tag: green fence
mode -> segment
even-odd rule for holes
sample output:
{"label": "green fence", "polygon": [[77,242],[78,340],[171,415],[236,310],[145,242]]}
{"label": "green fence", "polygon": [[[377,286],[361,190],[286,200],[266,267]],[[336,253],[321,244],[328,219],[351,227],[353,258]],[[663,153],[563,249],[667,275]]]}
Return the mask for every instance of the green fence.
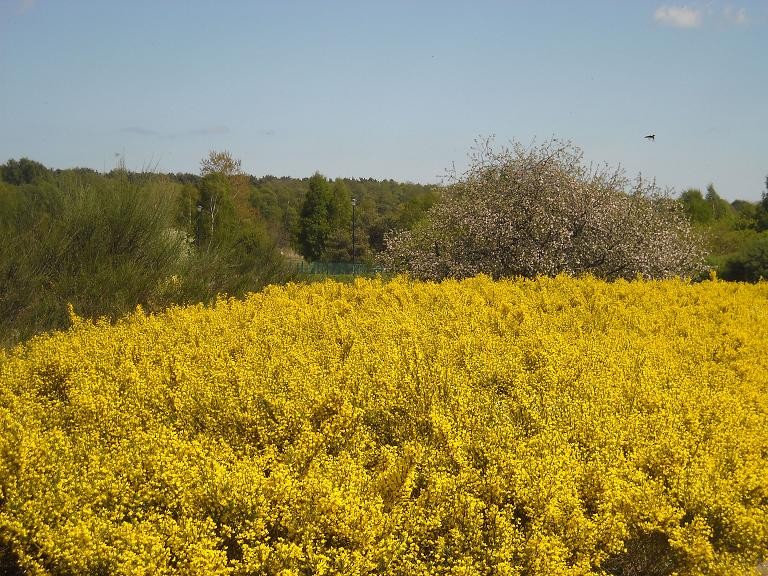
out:
{"label": "green fence", "polygon": [[294,271],[299,274],[326,276],[375,276],[383,271],[381,267],[362,263],[340,262],[297,262],[294,266]]}

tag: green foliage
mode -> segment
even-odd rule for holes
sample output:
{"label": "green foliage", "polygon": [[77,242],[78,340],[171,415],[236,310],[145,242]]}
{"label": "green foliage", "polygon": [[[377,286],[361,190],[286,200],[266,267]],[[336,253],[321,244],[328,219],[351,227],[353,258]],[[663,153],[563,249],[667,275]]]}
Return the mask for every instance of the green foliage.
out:
{"label": "green foliage", "polygon": [[308,179],[299,179],[284,177],[265,176],[261,178],[252,178],[249,199],[250,204],[265,220],[272,236],[276,239],[280,246],[286,247],[296,245],[299,231],[300,211],[307,189]]}
{"label": "green foliage", "polygon": [[700,192],[691,189],[682,194],[680,200],[691,220],[705,239],[709,255],[707,261],[708,265],[717,272],[718,277],[729,280],[754,282],[766,277],[765,235],[768,230],[768,198],[765,193],[759,203],[737,200],[727,205],[710,184],[706,198],[702,198]]}
{"label": "green foliage", "polygon": [[734,228],[741,229],[756,228],[756,222],[758,210],[757,204],[742,200],[734,200],[731,204],[735,214]]}
{"label": "green foliage", "polygon": [[[358,268],[371,266],[388,230],[408,228],[419,220],[438,194],[431,186],[374,179],[337,179],[329,183],[319,173],[314,180],[271,176],[255,178],[242,174],[239,161],[227,152],[211,152],[201,163],[201,175],[137,173],[127,170],[122,162],[106,175],[87,168],[51,170],[29,159],[11,160],[0,167],[0,321],[3,344],[11,344],[38,332],[68,326],[67,304],[71,302],[82,316],[118,316],[140,304],[148,310],[159,310],[170,304],[211,301],[219,294],[237,295],[295,277],[295,270],[286,271],[284,254],[299,246],[303,208],[308,191],[321,189],[322,207],[316,211],[314,239],[323,248],[308,259],[352,264],[352,197],[356,197],[354,254]],[[143,211],[147,234],[129,239],[141,227],[136,220]],[[163,260],[162,251],[171,243],[173,256]],[[149,245],[154,233],[155,247]]]}
{"label": "green foliage", "polygon": [[711,209],[713,220],[717,221],[726,220],[732,220],[735,216],[735,212],[729,203],[718,195],[712,183],[707,186],[707,193],[705,197],[705,201]]}
{"label": "green foliage", "polygon": [[[172,274],[182,254],[183,238],[171,230],[167,205],[168,196],[152,188],[104,181],[99,188],[81,188],[72,193],[59,189],[52,204],[56,207],[50,212],[35,215],[34,197],[23,199],[15,211],[3,214],[2,237],[0,259],[0,313],[7,342],[22,339],[41,330],[65,327],[68,323],[67,304],[72,304],[79,313],[90,317],[105,316],[114,317],[130,310],[137,305],[151,306],[157,287]],[[30,227],[19,225],[34,222]]]}
{"label": "green foliage", "polygon": [[199,215],[200,220],[199,224],[200,232],[199,242],[201,246],[207,247],[214,243],[220,243],[229,241],[236,223],[235,211],[231,196],[231,184],[227,177],[218,173],[211,173],[203,177],[199,185],[199,195],[198,204],[201,208]]}
{"label": "green foliage", "polygon": [[182,254],[183,236],[173,233],[169,216],[168,198],[146,189],[129,185],[110,187],[95,193],[85,190],[65,201],[61,227],[56,231],[61,237],[58,267],[57,273],[63,289],[61,293],[80,313],[91,317],[104,315],[114,317],[139,304],[148,306],[158,285],[172,273]]}
{"label": "green foliage", "polygon": [[176,227],[181,230],[186,230],[190,237],[195,237],[196,226],[198,217],[198,212],[197,207],[199,203],[199,192],[197,187],[189,182],[181,186],[177,194],[176,203],[176,208],[174,222]]}
{"label": "green foliage", "polygon": [[[326,261],[340,260],[351,262],[351,198],[356,198],[356,260],[366,259],[371,260],[374,254],[383,250],[383,236],[390,230],[408,229],[420,219],[439,194],[433,187],[419,184],[397,182],[389,180],[337,178],[329,184],[334,199],[330,206],[331,231],[327,237],[328,246],[319,259]],[[302,253],[300,239],[302,235],[301,214],[309,188],[309,180],[285,177],[266,176],[259,178],[251,178],[250,205],[264,218],[271,233],[283,248],[291,247]],[[335,206],[341,207],[334,215]]]}
{"label": "green foliage", "polygon": [[[18,214],[20,205],[22,200],[22,195],[18,187],[7,184],[3,182],[0,182],[0,215]],[[4,219],[3,224],[9,224],[10,220]]]}
{"label": "green foliage", "polygon": [[752,282],[768,279],[768,231],[757,234],[736,253],[725,260],[720,274],[722,278],[728,280]]}
{"label": "green foliage", "polygon": [[342,180],[337,180],[331,184],[323,175],[317,173],[309,179],[309,186],[302,205],[298,227],[298,246],[300,254],[309,261],[347,261],[351,259],[351,234],[353,207],[349,186]]}
{"label": "green foliage", "polygon": [[332,199],[330,187],[326,178],[319,173],[315,173],[309,180],[309,187],[301,209],[301,214],[299,225],[298,243],[300,254],[309,260],[320,260],[324,254],[328,237],[332,230],[330,216],[330,206]]}
{"label": "green foliage", "polygon": [[734,220],[737,216],[737,212],[727,201],[720,197],[711,183],[707,188],[707,192],[704,197],[699,189],[689,189],[682,193],[679,200],[683,204],[685,211],[692,223],[699,224],[706,224],[714,221],[729,220]]}
{"label": "green foliage", "polygon": [[[409,229],[421,219],[439,196],[434,187],[408,183],[398,183],[392,180],[379,181],[371,179],[336,179],[322,195],[310,188],[319,185],[309,180],[310,189],[304,197],[301,214],[296,227],[297,249],[309,261],[352,261],[352,198],[356,199],[355,216],[355,261],[372,263],[376,254],[384,250],[384,237],[389,231]],[[263,199],[260,208],[266,204]]]}
{"label": "green foliage", "polygon": [[217,172],[179,184],[168,178],[150,174],[143,177],[121,169],[104,176],[89,170],[64,170],[29,184],[15,185],[0,183],[0,344],[13,344],[39,332],[69,326],[68,303],[80,316],[117,318],[139,305],[152,312],[174,304],[212,301],[220,294],[240,295],[291,278],[284,268],[284,260],[263,219],[249,212],[240,213],[231,198],[231,179]]}
{"label": "green foliage", "polygon": [[12,159],[0,166],[0,181],[16,185],[31,184],[50,177],[50,172],[44,165],[26,158],[23,158],[17,161]]}
{"label": "green foliage", "polygon": [[187,258],[182,261],[177,282],[168,284],[165,299],[176,303],[211,302],[221,295],[241,296],[249,292],[257,291],[269,284],[283,283],[292,279],[293,275],[286,266],[285,261],[275,243],[264,226],[260,224],[245,222],[239,228],[237,233],[228,238],[227,242],[216,245],[213,249],[191,250]]}
{"label": "green foliage", "polygon": [[711,207],[704,198],[700,190],[696,189],[688,189],[680,195],[680,200],[691,222],[701,224],[712,222],[712,211]]}
{"label": "green foliage", "polygon": [[400,229],[410,229],[422,219],[438,198],[437,192],[433,189],[428,189],[425,191],[412,195],[399,205],[396,220],[396,227]]}
{"label": "green foliage", "polygon": [[755,228],[759,231],[764,231],[768,230],[768,177],[766,180],[766,190],[762,195],[761,201],[756,208],[755,221]]}
{"label": "green foliage", "polygon": [[226,176],[233,176],[241,173],[241,160],[234,158],[229,151],[217,151],[211,150],[207,156],[201,162],[201,173],[203,177],[210,174],[220,174]]}
{"label": "green foliage", "polygon": [[352,218],[352,199],[349,188],[343,180],[337,178],[331,186],[330,195],[330,202],[328,206],[328,211],[329,223],[332,230],[343,228],[349,228]]}

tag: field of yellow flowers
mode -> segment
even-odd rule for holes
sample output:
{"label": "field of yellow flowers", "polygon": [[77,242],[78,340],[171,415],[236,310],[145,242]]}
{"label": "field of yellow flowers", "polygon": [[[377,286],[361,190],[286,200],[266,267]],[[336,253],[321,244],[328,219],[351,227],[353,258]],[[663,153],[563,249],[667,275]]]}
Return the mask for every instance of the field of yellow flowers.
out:
{"label": "field of yellow flowers", "polygon": [[77,320],[69,332],[44,335],[0,354],[0,572],[5,574],[96,575],[467,575],[528,576],[749,574],[768,554],[768,284],[603,281],[563,277],[502,281],[480,278],[436,284],[397,279],[273,287],[242,300],[220,300],[215,306],[176,308],[159,315],[133,314],[114,325]]}

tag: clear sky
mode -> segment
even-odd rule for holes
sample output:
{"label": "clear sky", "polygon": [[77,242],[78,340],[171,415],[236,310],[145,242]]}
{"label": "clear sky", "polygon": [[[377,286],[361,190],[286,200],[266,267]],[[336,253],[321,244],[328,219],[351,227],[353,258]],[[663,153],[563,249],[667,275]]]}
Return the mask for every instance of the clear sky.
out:
{"label": "clear sky", "polygon": [[[502,144],[514,139],[526,144],[558,136],[582,147],[588,160],[622,166],[631,176],[638,173],[678,192],[712,183],[724,198],[759,200],[768,172],[768,0],[692,0],[684,4],[639,0],[490,1],[410,0],[203,1],[197,0],[0,0],[0,162],[25,156],[55,168],[82,166],[109,171],[122,154],[129,169],[150,168],[165,172],[199,172],[199,161],[211,149],[230,151],[251,175],[308,176],[317,170],[330,177],[368,177],[434,183],[453,164],[461,171],[475,138],[492,135]],[[654,132],[655,142],[642,138]]]}

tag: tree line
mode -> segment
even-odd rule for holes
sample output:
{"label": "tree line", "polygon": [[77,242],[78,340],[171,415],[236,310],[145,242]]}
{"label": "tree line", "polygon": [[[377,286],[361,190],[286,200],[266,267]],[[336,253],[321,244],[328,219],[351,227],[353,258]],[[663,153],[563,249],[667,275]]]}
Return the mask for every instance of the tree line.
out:
{"label": "tree line", "polygon": [[307,178],[248,175],[230,152],[212,151],[201,160],[199,173],[129,172],[122,162],[106,174],[83,168],[55,170],[25,158],[0,164],[0,330],[5,344],[23,340],[36,332],[68,326],[67,304],[82,316],[115,318],[139,305],[151,311],[171,305],[210,301],[223,294],[237,296],[272,283],[300,279],[298,262],[354,262],[429,279],[487,274],[494,277],[589,273],[603,278],[687,276],[704,279],[712,269],[723,279],[753,281],[768,277],[768,177],[761,202],[725,201],[711,185],[704,194],[693,188],[672,199],[641,178],[633,181],[617,170],[593,170],[582,163],[580,149],[554,139],[538,147],[495,148],[487,141],[476,148],[468,171],[439,186],[370,179],[328,178],[318,172]]}
{"label": "tree line", "polygon": [[712,183],[707,187],[705,193],[698,189],[688,189],[681,194],[680,199],[693,226],[704,238],[706,248],[709,254],[708,263],[722,279],[752,282],[768,278],[768,177],[766,177],[764,190],[760,202],[751,202],[740,200],[730,202],[720,197]]}
{"label": "tree line", "polygon": [[213,301],[218,295],[238,296],[269,284],[301,279],[294,264],[300,260],[347,261],[352,259],[351,201],[356,198],[356,258],[372,264],[387,229],[406,225],[429,207],[436,193],[432,187],[388,181],[341,179],[331,181],[319,174],[304,179],[249,176],[242,171],[240,162],[229,153],[213,151],[201,161],[199,174],[138,173],[126,170],[122,162],[106,174],[83,168],[52,170],[30,159],[10,160],[0,166],[0,342],[10,345],[41,331],[68,326],[68,304],[81,316],[116,318],[139,305],[152,312],[171,305]]}

